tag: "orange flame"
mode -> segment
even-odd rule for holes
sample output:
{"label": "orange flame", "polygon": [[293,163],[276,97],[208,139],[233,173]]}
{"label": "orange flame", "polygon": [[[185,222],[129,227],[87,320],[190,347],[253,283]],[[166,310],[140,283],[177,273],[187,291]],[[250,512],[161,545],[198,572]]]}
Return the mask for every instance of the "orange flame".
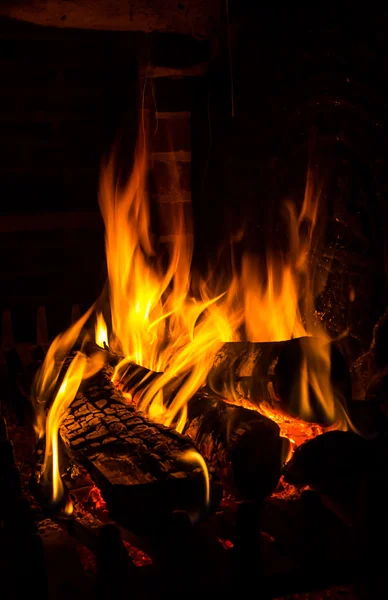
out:
{"label": "orange flame", "polygon": [[96,319],[95,334],[95,338],[96,344],[102,348],[108,345],[108,333],[106,324],[102,313],[97,313]]}
{"label": "orange flame", "polygon": [[[315,318],[314,301],[325,285],[312,268],[312,258],[320,195],[309,172],[304,201],[299,214],[291,203],[286,204],[286,215],[289,226],[289,249],[282,261],[269,254],[264,272],[254,255],[244,254],[240,273],[236,268],[227,287],[219,293],[220,279],[213,274],[211,286],[191,272],[192,236],[189,224],[184,220],[181,203],[175,202],[168,264],[164,269],[155,255],[150,229],[150,210],[145,186],[147,171],[146,151],[144,141],[139,142],[132,175],[127,185],[121,189],[115,184],[113,162],[109,163],[102,176],[100,204],[105,224],[106,241],[114,346],[125,358],[117,367],[115,374],[117,379],[129,361],[163,373],[146,385],[137,405],[153,419],[182,431],[187,417],[187,404],[192,396],[205,382],[216,355],[225,341],[239,341],[242,330],[249,341],[278,341],[304,336],[314,336],[311,343],[302,349],[305,353],[300,380],[294,391],[295,400],[299,405],[300,418],[311,420],[310,389],[314,392],[330,422],[343,421],[342,426],[346,426],[338,401],[334,396],[330,381],[330,355],[329,338],[319,321]],[[172,386],[177,390],[167,406],[162,393]],[[233,382],[229,382],[229,395],[234,398]],[[195,288],[198,292],[195,298],[189,292]]]}
{"label": "orange flame", "polygon": [[[141,398],[139,408],[148,413],[150,417],[167,425],[174,425],[180,432],[185,424],[187,402],[205,381],[216,353],[224,341],[232,340],[239,321],[239,314],[232,311],[233,293],[212,294],[203,280],[198,282],[199,298],[192,298],[189,293],[191,282],[192,234],[183,214],[183,203],[174,203],[175,212],[172,224],[174,231],[170,244],[168,266],[163,268],[154,253],[150,230],[150,212],[145,186],[147,172],[145,147],[141,136],[136,154],[133,173],[127,185],[121,191],[115,184],[113,160],[108,164],[102,174],[100,200],[101,211],[105,222],[107,259],[110,290],[110,303],[112,318],[113,348],[126,357],[116,368],[116,375],[130,361],[157,371],[165,371],[162,376],[150,384]],[[178,391],[171,405],[167,408],[163,401],[163,389],[174,380]]]}

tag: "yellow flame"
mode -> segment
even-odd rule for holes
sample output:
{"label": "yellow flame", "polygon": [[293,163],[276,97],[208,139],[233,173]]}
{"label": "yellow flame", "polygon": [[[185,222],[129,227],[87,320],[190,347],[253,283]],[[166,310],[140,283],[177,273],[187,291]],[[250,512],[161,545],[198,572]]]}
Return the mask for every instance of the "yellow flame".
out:
{"label": "yellow flame", "polygon": [[[112,345],[125,359],[154,370],[164,372],[162,376],[151,383],[141,398],[139,407],[155,419],[167,425],[172,425],[181,430],[184,426],[187,402],[205,381],[215,355],[224,341],[232,340],[234,331],[239,323],[240,313],[232,311],[233,293],[213,294],[203,280],[196,281],[199,292],[197,299],[190,295],[190,285],[194,282],[190,273],[192,254],[192,235],[190,224],[184,217],[182,202],[175,202],[171,225],[173,230],[168,251],[167,267],[155,255],[150,230],[150,210],[145,186],[147,170],[146,155],[143,138],[139,135],[139,145],[136,153],[133,173],[127,185],[121,189],[116,185],[113,160],[103,169],[100,192],[100,205],[105,224],[106,248],[109,281],[113,336]],[[163,390],[174,381],[178,391],[169,407],[163,402]],[[123,363],[116,368],[116,376],[122,367]]]}
{"label": "yellow flame", "polygon": [[64,509],[64,513],[69,516],[73,514],[74,510],[74,505],[70,495],[69,495],[66,501],[66,503]]}
{"label": "yellow flame", "polygon": [[197,464],[202,470],[204,476],[205,484],[205,505],[207,509],[209,507],[210,499],[210,482],[208,470],[207,465],[203,457],[199,453],[194,450],[188,450],[179,456],[181,460],[190,464]]}
{"label": "yellow flame", "polygon": [[[217,353],[224,342],[241,340],[241,332],[249,341],[278,341],[304,336],[314,336],[312,343],[302,347],[304,354],[300,380],[293,393],[300,407],[300,416],[307,420],[311,418],[310,394],[312,389],[331,423],[342,415],[330,384],[330,355],[329,338],[323,327],[315,318],[314,298],[324,289],[325,280],[314,271],[313,255],[318,237],[315,233],[319,211],[320,192],[310,170],[308,176],[304,200],[299,214],[292,203],[285,204],[285,214],[289,227],[289,248],[282,260],[269,253],[264,269],[253,254],[243,254],[240,270],[236,268],[224,289],[220,289],[223,274],[213,272],[209,283],[194,275],[191,268],[193,238],[189,222],[185,220],[181,202],[174,203],[167,263],[163,265],[154,251],[154,243],[150,231],[150,208],[146,192],[147,158],[144,138],[140,134],[132,175],[124,188],[116,185],[113,158],[103,171],[101,181],[100,205],[105,224],[107,258],[114,347],[125,358],[117,367],[114,378],[118,380],[125,365],[133,362],[164,374],[145,383],[143,392],[137,400],[139,408],[155,420],[183,431],[186,419],[188,402],[195,392],[205,383]],[[233,382],[229,382],[230,397],[234,397]]]}
{"label": "yellow flame", "polygon": [[71,362],[65,374],[46,419],[46,439],[44,461],[42,471],[46,478],[51,471],[52,481],[52,498],[53,502],[57,502],[61,497],[63,493],[63,486],[59,466],[58,432],[61,425],[67,414],[68,410],[76,395],[82,380],[90,377],[102,368],[103,364],[103,359],[101,353],[97,353],[88,359],[82,352],[77,352]]}
{"label": "yellow flame", "polygon": [[97,313],[96,319],[95,334],[95,341],[97,345],[103,348],[108,345],[108,333],[106,324],[102,313]]}
{"label": "yellow flame", "polygon": [[36,418],[34,427],[38,438],[44,437],[45,429],[45,423],[46,417],[45,406],[47,402],[51,402],[54,391],[65,360],[79,337],[84,326],[92,314],[94,309],[94,304],[82,317],[67,330],[56,337],[49,348],[42,366],[39,370],[35,379],[32,392],[32,400],[35,407]]}
{"label": "yellow flame", "polygon": [[73,359],[67,371],[56,395],[53,403],[48,413],[46,425],[46,437],[45,454],[43,468],[43,472],[47,475],[51,466],[52,480],[52,501],[57,502],[63,493],[63,487],[59,470],[58,432],[61,424],[77,392],[85,371],[87,359],[83,354],[77,353]]}

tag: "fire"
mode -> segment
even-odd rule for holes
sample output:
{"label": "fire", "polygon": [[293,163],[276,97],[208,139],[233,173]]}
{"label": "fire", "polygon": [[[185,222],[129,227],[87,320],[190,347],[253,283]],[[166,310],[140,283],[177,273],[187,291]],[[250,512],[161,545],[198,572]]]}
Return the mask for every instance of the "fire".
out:
{"label": "fire", "polygon": [[[116,184],[112,159],[102,173],[100,193],[100,205],[105,224],[107,261],[110,290],[110,306],[112,318],[112,348],[126,357],[117,367],[116,375],[130,361],[156,371],[163,371],[163,375],[149,385],[140,399],[139,408],[156,420],[181,431],[185,423],[187,402],[205,381],[216,353],[224,341],[233,340],[241,319],[241,312],[233,309],[234,285],[227,291],[213,294],[205,281],[199,279],[194,282],[191,273],[193,238],[189,223],[185,222],[182,203],[174,203],[174,233],[169,247],[167,267],[163,266],[155,252],[150,230],[150,210],[146,190],[147,161],[144,139],[140,134],[132,175],[127,185],[121,190]],[[163,389],[173,382],[178,391],[168,408],[163,401]],[[194,298],[189,291],[195,282],[200,293]]]}
{"label": "fire", "polygon": [[203,457],[197,452],[193,450],[188,450],[183,453],[180,457],[182,461],[189,463],[198,465],[201,469],[203,473],[204,477],[205,485],[205,506],[208,508],[210,501],[210,483],[208,469],[205,461]]}
{"label": "fire", "polygon": [[59,428],[77,392],[83,377],[86,365],[86,358],[82,353],[77,353],[73,359],[68,369],[56,395],[52,406],[48,414],[46,426],[46,437],[45,454],[43,470],[46,474],[49,469],[49,463],[51,463],[52,481],[52,499],[54,503],[59,500],[63,493],[63,488],[59,470],[58,433]]}
{"label": "fire", "polygon": [[103,348],[108,345],[108,333],[106,324],[102,313],[97,313],[96,319],[95,334],[95,341],[97,345]]}
{"label": "fire", "polygon": [[[294,443],[319,433],[323,430],[311,423],[310,389],[314,392],[330,423],[338,427],[347,427],[346,416],[338,399],[334,395],[330,381],[330,340],[315,313],[314,302],[326,283],[315,273],[313,257],[316,245],[320,194],[309,172],[303,205],[299,212],[290,202],[284,206],[289,232],[289,246],[282,259],[269,252],[264,268],[255,257],[247,253],[226,282],[224,273],[216,271],[206,280],[192,271],[193,235],[190,224],[184,217],[182,202],[175,201],[171,235],[166,260],[162,260],[151,232],[150,206],[147,195],[147,152],[144,133],[140,131],[132,174],[125,186],[118,184],[114,155],[102,171],[99,202],[105,226],[105,238],[109,285],[109,304],[110,316],[109,347],[123,358],[116,368],[114,378],[118,380],[130,361],[162,374],[150,381],[136,400],[138,407],[154,420],[182,431],[186,422],[188,401],[205,384],[216,355],[225,342],[247,340],[258,342],[287,340],[310,335],[312,343],[305,346],[299,383],[293,389],[300,420],[289,417],[276,410],[263,400],[256,409],[280,424],[282,434]],[[36,383],[37,430],[39,437],[46,433],[45,474],[50,468],[53,476],[53,500],[57,500],[61,493],[58,452],[58,429],[83,379],[102,366],[101,360],[89,361],[82,352],[75,355],[58,390],[58,380],[66,359],[78,338],[86,339],[85,327],[94,310],[93,306],[81,319],[52,343]],[[95,343],[103,349],[108,343],[108,329],[102,314],[98,312],[95,323]],[[235,391],[231,380],[227,400],[233,402]],[[46,404],[55,396],[46,419],[45,412]],[[173,168],[170,177],[178,178]],[[209,492],[207,478],[206,499]],[[206,465],[201,464],[206,476]]]}
{"label": "fire", "polygon": [[[222,278],[213,273],[210,283],[194,275],[191,269],[192,251],[192,234],[189,223],[184,220],[181,202],[174,203],[175,212],[167,266],[163,266],[155,251],[150,229],[150,208],[146,191],[147,160],[144,139],[140,136],[132,175],[127,185],[121,189],[115,184],[113,159],[107,166],[102,175],[100,202],[106,233],[106,253],[109,275],[113,346],[125,358],[116,369],[115,378],[119,379],[128,362],[133,362],[164,374],[148,383],[138,401],[138,407],[155,420],[182,430],[186,420],[187,404],[195,392],[205,383],[217,353],[224,342],[245,339],[252,341],[279,341],[304,336],[311,336],[311,343],[305,347],[300,380],[294,391],[295,401],[299,406],[300,417],[308,422],[311,418],[310,389],[314,392],[330,422],[345,421],[338,400],[334,396],[330,381],[330,340],[320,322],[315,318],[314,301],[325,285],[314,272],[312,256],[317,238],[315,231],[318,217],[319,197],[313,178],[309,173],[304,201],[299,214],[291,203],[285,205],[285,214],[289,228],[289,249],[281,260],[268,253],[266,268],[261,267],[256,257],[245,253],[240,270],[235,268],[232,276],[222,290]],[[163,392],[172,386],[177,390],[167,405]],[[229,382],[229,396],[233,398],[233,382]]]}
{"label": "fire", "polygon": [[[33,398],[36,411],[35,431],[40,439],[46,434],[45,452],[42,473],[44,479],[51,479],[53,502],[58,502],[63,494],[63,486],[59,469],[58,431],[61,424],[66,415],[83,379],[90,377],[102,368],[103,362],[101,353],[96,353],[89,359],[81,352],[76,352],[65,372],[62,382],[59,384],[60,377],[64,370],[65,361],[80,335],[83,328],[93,312],[93,306],[83,316],[64,333],[59,335],[51,345],[41,368],[34,383]],[[46,409],[49,402],[51,404],[46,416]]]}
{"label": "fire", "polygon": [[71,516],[73,514],[74,510],[74,504],[69,494],[64,508],[64,512],[67,516]]}
{"label": "fire", "polygon": [[36,418],[35,423],[35,431],[38,437],[42,438],[45,432],[46,410],[46,405],[51,402],[61,372],[66,359],[80,335],[83,328],[93,312],[94,306],[92,306],[83,316],[66,331],[57,336],[49,348],[42,367],[38,372],[34,384],[32,392],[32,399],[35,409]]}

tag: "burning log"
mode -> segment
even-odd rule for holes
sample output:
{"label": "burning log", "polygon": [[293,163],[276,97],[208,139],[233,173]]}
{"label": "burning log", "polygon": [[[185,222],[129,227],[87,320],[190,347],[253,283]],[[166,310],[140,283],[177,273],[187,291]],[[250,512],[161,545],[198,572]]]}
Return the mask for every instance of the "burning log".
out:
{"label": "burning log", "polygon": [[[315,338],[303,337],[279,342],[241,342],[224,344],[217,356],[208,377],[208,385],[218,396],[229,397],[233,394],[233,401],[248,399],[255,404],[268,403],[274,408],[282,410],[289,415],[325,425],[329,424],[326,411],[309,381],[308,390],[309,414],[301,414],[301,396],[300,385],[303,368],[319,370],[321,374],[326,367],[325,360],[330,359],[329,379],[336,399],[346,407],[351,397],[351,384],[348,366],[340,351],[336,348],[335,344],[328,345]],[[317,356],[316,344],[322,353],[322,357]]]}
{"label": "burning log", "polygon": [[[280,429],[275,422],[255,411],[228,403],[211,392],[208,388],[203,388],[189,400],[186,424],[183,433],[190,437],[198,447],[201,453],[221,479],[225,487],[232,493],[245,500],[261,500],[271,493],[276,486],[281,474],[281,468],[288,451],[288,441],[280,436]],[[125,373],[121,378],[119,385],[123,390],[131,393],[134,398],[161,374],[133,364],[127,366]],[[179,380],[169,382],[168,388],[163,390],[167,406],[179,387]]]}
{"label": "burning log", "polygon": [[[300,382],[304,363],[309,368],[309,355],[317,356],[312,344],[317,343],[314,338],[305,337],[279,342],[237,342],[225,343],[215,358],[213,367],[209,373],[204,391],[212,396],[231,399],[234,404],[246,399],[258,406],[264,402],[269,404],[276,410],[281,410],[292,417],[302,417],[306,420],[324,425],[329,425],[327,411],[318,398],[314,389],[309,385],[308,394],[309,414],[301,415]],[[351,396],[351,383],[349,371],[346,361],[336,345],[332,344],[323,350],[330,359],[329,379],[336,399],[347,409]],[[119,385],[125,391],[129,391],[134,396],[142,391],[160,374],[131,363],[127,366],[125,371],[120,377]],[[165,402],[167,405],[179,385],[179,380],[169,382],[168,390],[164,389]],[[326,366],[320,358],[313,366],[322,371]]]}
{"label": "burning log", "polygon": [[102,370],[83,385],[60,428],[60,437],[72,458],[86,468],[102,492],[111,514],[116,521],[134,529],[155,526],[164,515],[178,508],[198,510],[204,503],[204,475],[196,466],[180,459],[185,452],[195,450],[190,440],[176,432],[149,420],[142,414],[124,402],[122,395],[111,383],[107,370]]}
{"label": "burning log", "polygon": [[280,478],[283,463],[288,451],[288,440],[280,437],[280,429],[276,423],[255,411],[229,404],[206,393],[197,393],[189,403],[187,422],[184,431],[196,444],[204,457],[220,476],[226,489],[246,500],[262,500],[274,490]]}
{"label": "burning log", "polygon": [[[315,390],[309,383],[308,388],[308,412],[304,409],[305,414],[301,414],[301,393],[300,383],[302,378],[304,365],[309,369],[328,370],[325,360],[330,358],[330,370],[328,374],[328,383],[333,391],[335,400],[347,410],[351,397],[351,383],[349,371],[345,358],[333,343],[322,350],[327,353],[327,357],[316,358],[316,349],[311,346],[317,341],[312,338],[305,337],[281,342],[233,342],[224,344],[216,356],[213,367],[208,376],[206,385],[201,391],[213,398],[229,398],[235,405],[246,399],[257,406],[266,402],[275,410],[280,410],[293,417],[301,417],[308,421],[326,426],[331,424],[327,407],[323,405]],[[161,374],[132,363],[126,366],[125,371],[119,375],[119,386],[123,391],[131,393],[134,398],[143,391]],[[164,402],[168,405],[180,385],[179,379],[172,379],[164,390]],[[188,405],[194,404],[192,399]]]}

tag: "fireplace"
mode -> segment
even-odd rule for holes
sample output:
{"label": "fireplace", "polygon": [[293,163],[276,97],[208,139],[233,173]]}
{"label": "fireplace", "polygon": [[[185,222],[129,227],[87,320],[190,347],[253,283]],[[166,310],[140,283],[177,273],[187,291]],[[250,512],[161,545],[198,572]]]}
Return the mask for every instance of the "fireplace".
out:
{"label": "fireplace", "polygon": [[[37,583],[42,597],[107,598],[129,593],[138,598],[209,594],[229,597],[253,592],[269,598],[383,598],[387,588],[383,554],[387,529],[385,497],[387,351],[385,194],[384,177],[386,134],[384,118],[385,69],[377,57],[384,46],[385,14],[378,23],[354,14],[346,27],[337,14],[284,14],[281,19],[275,9],[253,9],[244,3],[173,5],[170,16],[159,6],[134,6],[132,18],[120,9],[104,14],[80,1],[59,18],[55,0],[38,12],[24,2],[4,8],[0,36],[3,58],[4,141],[2,243],[7,259],[3,264],[2,367],[3,392],[0,419],[1,537],[1,583],[4,597],[17,597]],[[368,29],[381,32],[367,49]]]}

